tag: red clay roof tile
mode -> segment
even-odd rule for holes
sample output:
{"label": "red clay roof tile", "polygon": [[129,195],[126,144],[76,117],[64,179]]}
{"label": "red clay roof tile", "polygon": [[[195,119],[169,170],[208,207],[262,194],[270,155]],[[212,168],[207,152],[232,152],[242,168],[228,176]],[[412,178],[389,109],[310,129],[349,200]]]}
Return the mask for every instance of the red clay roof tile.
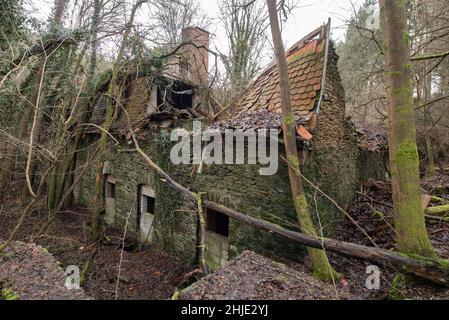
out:
{"label": "red clay roof tile", "polygon": [[[292,95],[293,109],[305,116],[312,116],[316,102],[319,97],[319,92],[321,88],[323,65],[325,50],[325,39],[316,39],[307,43],[300,48],[288,53],[287,58]],[[238,104],[238,113],[244,112],[248,110],[262,109],[266,109],[277,112],[282,112],[281,106],[279,82],[279,77],[276,66],[273,64],[248,88]]]}

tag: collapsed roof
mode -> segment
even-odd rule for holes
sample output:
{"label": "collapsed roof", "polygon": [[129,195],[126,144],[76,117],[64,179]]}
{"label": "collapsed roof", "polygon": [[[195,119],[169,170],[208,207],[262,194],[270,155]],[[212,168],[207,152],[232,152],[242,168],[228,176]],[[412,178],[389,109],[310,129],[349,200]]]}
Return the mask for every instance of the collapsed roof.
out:
{"label": "collapsed roof", "polygon": [[[304,127],[319,111],[323,95],[326,73],[327,57],[329,48],[330,22],[318,28],[292,46],[286,53],[292,97],[292,106],[296,116],[296,125],[299,138],[303,140],[311,140],[311,135]],[[222,130],[227,129],[249,130],[254,129],[282,129],[282,119],[280,115],[282,111],[280,94],[279,77],[276,64],[272,63],[244,92],[232,115],[210,127]],[[123,103],[130,119],[131,124],[134,129],[141,129],[150,123],[166,120],[173,117],[192,119],[197,115],[191,113],[195,107],[190,105],[187,109],[153,110],[149,113],[143,106],[148,103],[148,93],[155,78],[143,78],[134,80],[129,100]],[[93,113],[91,121],[96,124],[100,125],[102,121],[104,112],[104,101],[100,99]],[[126,131],[129,126],[122,115],[118,117],[112,127],[113,131]],[[165,74],[158,79],[170,78]],[[186,89],[195,89],[194,85]]]}

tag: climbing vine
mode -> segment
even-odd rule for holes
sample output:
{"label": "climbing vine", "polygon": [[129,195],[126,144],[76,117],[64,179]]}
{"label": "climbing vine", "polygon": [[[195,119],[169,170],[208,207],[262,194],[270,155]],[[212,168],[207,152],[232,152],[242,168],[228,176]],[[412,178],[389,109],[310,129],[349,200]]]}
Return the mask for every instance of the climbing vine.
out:
{"label": "climbing vine", "polygon": [[[170,248],[176,244],[172,241],[174,231],[181,220],[180,214],[174,211],[182,206],[182,199],[178,192],[169,187],[167,184],[159,179],[157,179],[155,186],[157,197],[157,205],[156,203],[155,213],[158,219],[159,228],[155,229],[161,231],[156,235],[162,239],[161,243],[165,249],[172,249]],[[171,144],[169,134],[165,131],[161,131],[157,136],[155,140],[156,150],[154,153],[155,162],[166,172],[172,172],[174,167],[170,160],[170,146]]]}

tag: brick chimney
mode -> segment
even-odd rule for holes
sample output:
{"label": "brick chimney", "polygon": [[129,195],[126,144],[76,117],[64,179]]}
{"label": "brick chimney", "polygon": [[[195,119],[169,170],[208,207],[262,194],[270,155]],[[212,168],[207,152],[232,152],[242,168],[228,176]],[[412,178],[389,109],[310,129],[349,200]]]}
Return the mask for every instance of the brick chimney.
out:
{"label": "brick chimney", "polygon": [[207,86],[209,81],[208,67],[209,61],[209,43],[210,33],[207,31],[198,27],[189,26],[182,30],[182,42],[188,44],[182,47],[180,63],[181,67],[181,75],[186,79],[198,85]]}

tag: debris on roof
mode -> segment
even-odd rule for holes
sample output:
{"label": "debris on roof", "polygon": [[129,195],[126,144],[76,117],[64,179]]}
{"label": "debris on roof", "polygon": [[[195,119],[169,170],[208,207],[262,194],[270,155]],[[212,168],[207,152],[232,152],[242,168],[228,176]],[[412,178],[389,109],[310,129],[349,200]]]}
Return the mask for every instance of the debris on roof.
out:
{"label": "debris on roof", "polygon": [[[192,119],[197,117],[201,114],[199,110],[194,110],[194,106],[191,105],[195,87],[185,82],[165,76],[144,76],[130,80],[125,89],[129,90],[129,94],[123,96],[120,104],[123,108],[117,107],[115,118],[111,126],[110,131],[114,133],[125,134],[129,132],[129,122],[134,130],[138,131],[152,124],[158,127],[168,127],[175,121],[179,119]],[[102,127],[106,110],[107,96],[104,94],[98,98],[89,122]],[[183,101],[179,97],[184,95],[189,95],[190,99],[190,103]],[[99,132],[100,129],[96,127],[91,127],[88,132]],[[173,101],[173,96],[179,100],[181,101]],[[176,91],[179,87],[180,91]]]}
{"label": "debris on roof", "polygon": [[[254,131],[263,130],[277,129],[282,131],[283,118],[281,113],[274,112],[263,109],[256,110],[242,113],[235,117],[229,120],[224,120],[216,122],[210,125],[207,129],[213,130],[217,130],[223,133],[227,129],[239,130],[243,131],[254,130]],[[298,127],[306,122],[306,120],[298,114],[295,114],[296,127]]]}
{"label": "debris on roof", "polygon": [[373,152],[382,152],[388,150],[388,141],[387,130],[386,128],[370,126],[365,124],[356,124],[356,128],[358,141],[358,145],[359,149],[365,150]]}
{"label": "debris on roof", "polygon": [[290,268],[283,264],[274,261],[256,254],[250,251],[245,251],[237,257],[229,262],[221,269],[197,282],[180,293],[180,299],[187,300],[306,300],[322,300],[337,299],[335,288],[331,285],[316,279],[311,275],[302,270],[298,270]]}

